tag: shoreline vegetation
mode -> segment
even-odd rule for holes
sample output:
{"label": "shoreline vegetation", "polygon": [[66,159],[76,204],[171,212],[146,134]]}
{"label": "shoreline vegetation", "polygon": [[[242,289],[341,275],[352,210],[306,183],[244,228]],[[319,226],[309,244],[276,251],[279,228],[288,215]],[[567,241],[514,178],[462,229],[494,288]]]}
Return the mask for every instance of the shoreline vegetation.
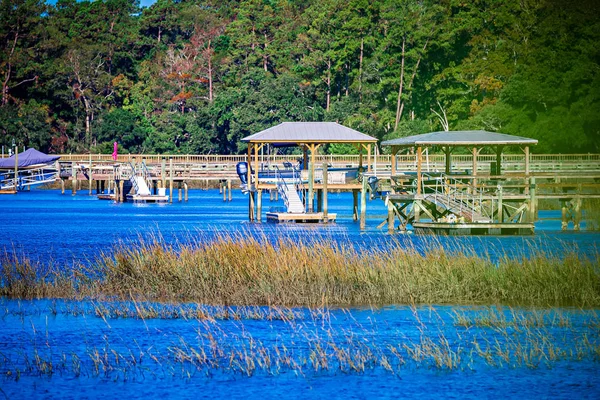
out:
{"label": "shoreline vegetation", "polygon": [[557,306],[600,307],[600,270],[597,256],[590,259],[579,257],[575,248],[567,249],[560,256],[540,251],[528,256],[506,257],[494,262],[489,256],[479,255],[466,245],[446,250],[433,239],[423,254],[398,242],[387,250],[373,249],[361,250],[323,238],[305,242],[297,242],[290,238],[283,238],[274,243],[260,237],[226,234],[209,240],[200,238],[186,244],[168,245],[160,237],[132,246],[125,244],[115,245],[113,252],[103,254],[89,264],[80,263],[70,267],[35,263],[24,257],[4,256],[1,262],[0,296],[25,299],[48,298],[174,302],[193,302],[210,305],[239,306],[267,305],[272,306],[343,307],[396,305],[401,304],[495,304],[550,307]]}

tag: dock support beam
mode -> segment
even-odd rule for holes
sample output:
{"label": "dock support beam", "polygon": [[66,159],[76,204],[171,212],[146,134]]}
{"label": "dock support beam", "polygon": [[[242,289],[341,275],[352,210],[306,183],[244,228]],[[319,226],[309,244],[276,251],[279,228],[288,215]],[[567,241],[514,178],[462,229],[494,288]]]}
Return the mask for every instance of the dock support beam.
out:
{"label": "dock support beam", "polygon": [[91,151],[89,155],[88,174],[88,195],[92,195],[92,182],[93,178],[92,173],[92,156]]}
{"label": "dock support beam", "polygon": [[356,189],[352,189],[353,199],[353,220],[356,221],[358,220],[358,190]]}
{"label": "dock support beam", "polygon": [[367,183],[368,185],[366,176],[363,175],[361,194],[360,220],[360,228],[361,230],[365,229],[366,225],[366,205]]}
{"label": "dock support beam", "polygon": [[183,182],[184,192],[184,201],[187,202],[188,202],[188,186],[186,182]]}
{"label": "dock support beam", "polygon": [[162,157],[161,164],[161,186],[162,188],[166,188],[166,158],[164,157]]}
{"label": "dock support beam", "polygon": [[534,223],[536,219],[537,211],[537,204],[536,189],[535,178],[531,177],[530,180],[531,184],[530,185],[530,197],[529,218],[530,218],[529,222]]}
{"label": "dock support beam", "polygon": [[77,172],[76,165],[74,162],[71,164],[72,174],[72,195],[76,195],[77,189]]}
{"label": "dock support beam", "polygon": [[504,221],[503,199],[503,189],[501,185],[498,185],[497,196],[498,194],[498,204],[497,219],[498,223],[503,223]]}
{"label": "dock support beam", "polygon": [[169,193],[169,202],[172,203],[173,201],[173,158],[171,157],[169,157],[169,184],[170,188]]}
{"label": "dock support beam", "polygon": [[248,196],[249,202],[248,213],[249,221],[254,221],[254,210],[255,200],[255,196],[254,192],[250,191],[249,194],[249,198]]}
{"label": "dock support beam", "polygon": [[262,189],[258,189],[257,194],[257,200],[256,198],[257,207],[256,218],[257,222],[261,222],[262,210]]}
{"label": "dock support beam", "polygon": [[328,223],[328,170],[328,166],[327,162],[323,162],[323,177],[322,200],[323,223]]}
{"label": "dock support beam", "polygon": [[387,202],[388,214],[387,218],[388,228],[388,233],[392,234],[393,232],[394,234],[394,206],[392,201],[388,199],[385,201]]}

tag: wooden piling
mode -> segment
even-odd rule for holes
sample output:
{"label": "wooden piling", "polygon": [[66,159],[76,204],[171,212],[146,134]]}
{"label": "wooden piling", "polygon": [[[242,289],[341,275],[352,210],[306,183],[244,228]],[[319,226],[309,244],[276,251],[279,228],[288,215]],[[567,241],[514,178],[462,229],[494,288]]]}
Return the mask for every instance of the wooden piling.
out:
{"label": "wooden piling", "polygon": [[322,200],[323,223],[328,223],[328,166],[327,162],[323,162],[323,177]]}
{"label": "wooden piling", "polygon": [[188,186],[186,182],[183,182],[184,192],[184,201],[187,202],[188,202]]}
{"label": "wooden piling", "polygon": [[228,196],[228,200],[231,201],[232,201],[232,194],[231,190],[232,188],[231,179],[227,179],[227,188],[229,193]]}
{"label": "wooden piling", "polygon": [[356,221],[358,220],[358,190],[356,189],[352,189],[353,199],[353,220]]}
{"label": "wooden piling", "polygon": [[161,162],[161,186],[162,188],[166,188],[166,158],[164,157],[162,157]]}
{"label": "wooden piling", "polygon": [[249,202],[248,213],[249,221],[254,221],[254,206],[255,201],[254,196],[254,192],[250,191],[248,196]]}
{"label": "wooden piling", "polygon": [[387,217],[388,229],[388,233],[394,233],[394,206],[392,201],[388,199],[387,200],[388,215]]}
{"label": "wooden piling", "polygon": [[61,194],[65,195],[65,183],[64,179],[60,179],[61,183]]}
{"label": "wooden piling", "polygon": [[174,184],[173,177],[174,172],[173,167],[173,158],[169,156],[169,203],[173,203],[173,182]]}
{"label": "wooden piling", "polygon": [[258,189],[257,194],[257,202],[256,200],[257,205],[257,209],[256,216],[257,222],[261,222],[262,216],[262,189]]}
{"label": "wooden piling", "polygon": [[226,202],[227,200],[227,190],[226,183],[224,180],[220,180],[219,184],[220,192],[223,196],[223,202]]}
{"label": "wooden piling", "polygon": [[581,210],[582,200],[580,196],[576,196],[578,197],[574,200],[575,205],[574,206],[574,230],[579,232],[580,228],[582,214]]}
{"label": "wooden piling", "polygon": [[18,188],[18,155],[19,151],[18,150],[18,146],[15,146],[15,151],[14,174],[14,187],[15,193],[17,192]]}
{"label": "wooden piling", "polygon": [[532,177],[530,180],[531,181],[530,188],[530,213],[529,218],[530,218],[529,222],[534,223],[536,219],[537,211],[537,204],[536,189],[535,178]]}
{"label": "wooden piling", "polygon": [[122,202],[121,203],[125,201],[124,184],[124,180],[120,179],[122,180],[119,180],[119,195],[118,202]]}
{"label": "wooden piling", "polygon": [[498,223],[503,223],[504,221],[503,200],[503,189],[501,185],[498,185],[497,195],[498,197],[498,204],[497,219]]}
{"label": "wooden piling", "polygon": [[77,174],[76,165],[73,161],[71,164],[72,176],[72,195],[76,195],[77,189]]}
{"label": "wooden piling", "polygon": [[180,180],[178,183],[178,201],[181,202],[182,200],[182,183]]}
{"label": "wooden piling", "polygon": [[88,174],[88,195],[92,195],[92,183],[93,179],[92,172],[92,156],[91,151],[89,155]]}
{"label": "wooden piling", "polygon": [[308,211],[309,213],[314,211],[314,173],[313,175],[314,170],[314,166],[313,166],[312,162],[309,163],[308,174]]}
{"label": "wooden piling", "polygon": [[366,225],[366,210],[367,204],[366,206],[367,182],[367,177],[363,175],[361,194],[361,198],[360,219],[360,228],[361,230],[365,229]]}
{"label": "wooden piling", "polygon": [[566,230],[568,227],[567,210],[566,201],[562,200],[561,201],[561,230]]}

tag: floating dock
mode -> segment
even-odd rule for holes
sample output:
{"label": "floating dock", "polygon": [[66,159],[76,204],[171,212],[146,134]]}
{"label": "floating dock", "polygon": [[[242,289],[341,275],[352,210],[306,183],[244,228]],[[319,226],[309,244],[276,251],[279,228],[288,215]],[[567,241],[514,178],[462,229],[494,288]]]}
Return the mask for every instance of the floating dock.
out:
{"label": "floating dock", "polygon": [[126,197],[128,201],[131,201],[135,203],[165,203],[169,201],[169,196],[165,195],[150,195],[128,194]]}
{"label": "floating dock", "polygon": [[280,213],[272,212],[266,212],[267,222],[284,223],[318,223],[335,222],[337,214],[333,213],[328,213],[326,216],[323,212],[311,213],[290,213],[284,212]]}
{"label": "floating dock", "polygon": [[451,223],[429,222],[416,222],[411,225],[415,233],[426,234],[444,234],[452,236],[469,235],[534,235],[534,227],[533,223]]}

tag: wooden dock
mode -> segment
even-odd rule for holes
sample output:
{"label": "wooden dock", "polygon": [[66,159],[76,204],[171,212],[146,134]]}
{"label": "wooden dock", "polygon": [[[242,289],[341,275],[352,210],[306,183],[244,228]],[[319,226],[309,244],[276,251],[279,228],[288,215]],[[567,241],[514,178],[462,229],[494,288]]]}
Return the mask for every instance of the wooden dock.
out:
{"label": "wooden dock", "polygon": [[[485,228],[485,234],[510,233],[511,229],[503,228],[502,224],[528,224],[522,228],[514,225],[515,229],[527,231],[537,218],[538,204],[540,200],[555,202],[562,211],[563,228],[579,229],[586,199],[600,198],[600,154],[561,155],[501,154],[503,167],[500,173],[492,173],[498,154],[476,154],[474,155],[452,155],[452,164],[448,166],[443,155],[432,154],[426,159],[422,156],[419,171],[414,155],[378,155],[365,177],[374,176],[380,181],[376,192],[359,180],[343,182],[334,174],[330,173],[327,182],[315,170],[312,187],[306,186],[307,212],[323,212],[327,207],[327,191],[346,191],[352,193],[352,203],[347,207],[363,229],[366,225],[367,198],[379,197],[388,202],[388,232],[404,231],[407,226],[424,230],[431,228],[421,224],[440,223],[440,231],[456,231],[445,225],[451,213],[439,196],[463,193],[471,196],[470,203],[483,208],[488,215],[481,221],[464,221],[479,224],[462,231],[480,232],[484,223],[499,224],[495,227]],[[247,160],[247,156],[197,156],[191,155],[175,156],[129,155],[121,156],[117,162],[110,160],[110,155],[65,155],[60,161],[62,191],[69,182],[74,194],[78,189],[92,192],[95,186],[96,193],[105,198],[127,200],[128,178],[132,165],[146,165],[152,194],[158,194],[159,189],[164,189],[170,201],[187,198],[187,182],[195,182],[196,187],[219,187],[225,201],[232,199],[231,190],[240,186],[235,166],[237,162]],[[276,185],[260,182],[249,192],[249,219],[260,221],[262,209],[262,192],[277,193]],[[355,167],[360,163],[359,156],[333,156],[316,154],[316,167]],[[290,156],[271,156],[268,160],[255,157],[252,164],[255,171],[271,170],[274,164],[290,160]],[[433,175],[433,180],[426,177],[420,183],[421,193],[416,193],[417,173]],[[431,194],[434,185],[438,185],[437,198]],[[459,224],[462,210],[458,209],[455,214]],[[392,175],[393,160],[396,173]]]}
{"label": "wooden dock", "polygon": [[336,213],[332,213],[324,214],[323,212],[303,213],[289,213],[283,212],[279,213],[275,212],[267,212],[266,217],[268,222],[283,223],[322,223],[335,222],[337,215]]}

